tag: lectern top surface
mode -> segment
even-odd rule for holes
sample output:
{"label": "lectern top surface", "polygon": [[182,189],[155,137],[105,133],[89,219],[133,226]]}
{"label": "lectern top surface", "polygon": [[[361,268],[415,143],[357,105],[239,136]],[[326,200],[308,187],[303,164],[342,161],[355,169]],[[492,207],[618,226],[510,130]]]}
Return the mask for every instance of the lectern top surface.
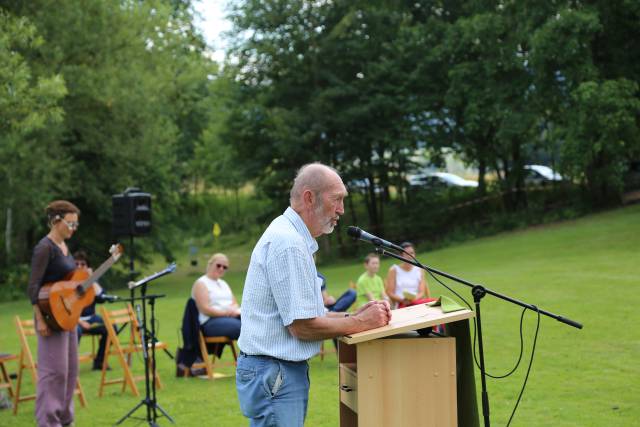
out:
{"label": "lectern top surface", "polygon": [[466,309],[447,313],[443,313],[440,307],[431,307],[424,304],[421,304],[391,311],[392,317],[390,323],[386,326],[345,336],[339,339],[348,344],[354,344],[398,334],[435,325],[459,321],[473,317],[474,313],[470,310]]}

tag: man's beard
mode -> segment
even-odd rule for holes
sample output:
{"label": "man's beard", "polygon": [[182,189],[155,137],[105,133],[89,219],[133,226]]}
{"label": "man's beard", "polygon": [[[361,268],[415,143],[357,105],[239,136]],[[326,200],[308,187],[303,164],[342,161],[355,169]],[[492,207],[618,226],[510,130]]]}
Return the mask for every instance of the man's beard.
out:
{"label": "man's beard", "polygon": [[332,215],[331,217],[324,214],[324,204],[322,200],[319,200],[315,209],[315,213],[319,220],[322,224],[322,228],[321,230],[323,234],[328,234],[332,233],[335,227]]}

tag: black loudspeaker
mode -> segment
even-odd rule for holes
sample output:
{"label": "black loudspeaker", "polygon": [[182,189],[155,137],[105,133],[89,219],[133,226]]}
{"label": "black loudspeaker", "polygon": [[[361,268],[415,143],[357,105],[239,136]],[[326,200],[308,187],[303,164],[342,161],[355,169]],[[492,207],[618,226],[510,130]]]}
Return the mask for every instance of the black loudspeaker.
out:
{"label": "black loudspeaker", "polygon": [[121,194],[112,195],[112,232],[113,236],[142,236],[151,233],[151,194],[142,192],[136,188],[129,188]]}

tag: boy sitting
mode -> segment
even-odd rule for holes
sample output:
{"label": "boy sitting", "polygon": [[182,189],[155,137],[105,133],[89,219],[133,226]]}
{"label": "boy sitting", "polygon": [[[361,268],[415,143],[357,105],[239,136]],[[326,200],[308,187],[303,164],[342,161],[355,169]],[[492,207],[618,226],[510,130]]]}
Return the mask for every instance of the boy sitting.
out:
{"label": "boy sitting", "polygon": [[364,263],[366,271],[357,279],[357,306],[359,307],[370,301],[379,300],[389,300],[384,289],[384,284],[382,279],[377,273],[380,267],[380,259],[378,255],[374,253],[369,253],[365,258]]}

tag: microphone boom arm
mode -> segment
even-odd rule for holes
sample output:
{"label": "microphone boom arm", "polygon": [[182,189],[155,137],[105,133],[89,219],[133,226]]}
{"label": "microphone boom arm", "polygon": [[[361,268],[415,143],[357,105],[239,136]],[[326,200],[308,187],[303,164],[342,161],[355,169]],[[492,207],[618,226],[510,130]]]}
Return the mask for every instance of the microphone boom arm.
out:
{"label": "microphone boom arm", "polygon": [[431,273],[447,278],[470,287],[478,292],[482,291],[482,292],[531,310],[538,312],[575,328],[582,329],[583,325],[580,323],[562,316],[543,310],[534,305],[526,303],[494,291],[487,288],[482,285],[473,283],[450,274],[422,264],[416,260],[407,259],[392,252],[387,251],[383,248],[378,246],[376,249],[377,253],[395,258],[404,262],[406,262]]}

